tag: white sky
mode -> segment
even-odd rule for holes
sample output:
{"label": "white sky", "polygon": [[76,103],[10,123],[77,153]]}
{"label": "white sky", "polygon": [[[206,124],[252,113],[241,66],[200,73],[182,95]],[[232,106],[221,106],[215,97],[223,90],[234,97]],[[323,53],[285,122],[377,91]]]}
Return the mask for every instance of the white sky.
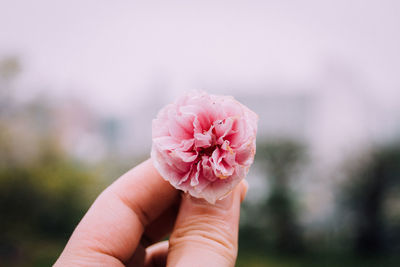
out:
{"label": "white sky", "polygon": [[0,0],[0,55],[16,54],[21,56],[25,67],[23,79],[32,88],[47,88],[62,94],[71,93],[86,97],[88,102],[105,112],[123,113],[144,98],[147,88],[160,79],[173,94],[213,84],[241,84],[244,90],[257,84],[284,83],[313,85],[324,73],[326,64],[339,64],[353,71],[367,83],[371,94],[389,105],[399,98],[400,71],[400,1],[358,1],[350,0],[322,1],[315,0],[301,1],[276,0],[272,1],[118,1],[99,0],[93,1],[74,0],[64,1],[42,0]]}

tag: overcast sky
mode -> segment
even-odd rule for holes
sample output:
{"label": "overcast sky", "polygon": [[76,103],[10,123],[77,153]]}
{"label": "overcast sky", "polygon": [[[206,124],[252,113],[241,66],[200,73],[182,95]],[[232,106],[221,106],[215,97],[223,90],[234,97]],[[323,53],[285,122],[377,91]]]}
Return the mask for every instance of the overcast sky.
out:
{"label": "overcast sky", "polygon": [[353,72],[367,83],[371,94],[390,104],[399,96],[400,71],[400,1],[356,1],[352,0],[320,1],[316,0],[300,1],[146,1],[71,0],[67,1],[39,0],[0,0],[0,56],[15,54],[21,56],[24,66],[23,80],[33,88],[45,87],[61,94],[72,93],[86,97],[90,103],[108,112],[122,113],[133,103],[140,102],[149,86],[164,84],[173,95],[182,91],[206,87],[211,84],[241,84],[237,88],[247,89],[262,84],[290,83],[292,90],[301,90],[325,75],[327,64],[337,64]]}

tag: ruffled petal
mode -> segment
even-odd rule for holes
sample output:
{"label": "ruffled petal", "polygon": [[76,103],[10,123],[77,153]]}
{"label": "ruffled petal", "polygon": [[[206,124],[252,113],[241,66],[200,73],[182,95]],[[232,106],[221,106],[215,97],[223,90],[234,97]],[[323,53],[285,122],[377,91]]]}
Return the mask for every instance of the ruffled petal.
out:
{"label": "ruffled petal", "polygon": [[212,203],[229,193],[246,175],[249,168],[253,161],[255,152],[255,141],[257,129],[257,115],[232,97],[209,95],[205,93],[192,93],[184,96],[161,110],[152,124],[153,130],[152,134],[153,142],[151,155],[155,166],[163,178],[170,182],[175,187],[196,197],[203,198]]}

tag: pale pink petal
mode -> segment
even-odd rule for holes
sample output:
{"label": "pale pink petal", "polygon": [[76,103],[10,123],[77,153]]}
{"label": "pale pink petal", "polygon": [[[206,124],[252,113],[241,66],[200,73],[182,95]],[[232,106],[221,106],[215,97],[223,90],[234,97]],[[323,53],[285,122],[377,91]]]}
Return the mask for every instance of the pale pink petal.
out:
{"label": "pale pink petal", "polygon": [[194,134],[196,148],[197,147],[199,148],[208,147],[212,145],[212,137],[210,133],[206,132],[204,134],[198,133]]}

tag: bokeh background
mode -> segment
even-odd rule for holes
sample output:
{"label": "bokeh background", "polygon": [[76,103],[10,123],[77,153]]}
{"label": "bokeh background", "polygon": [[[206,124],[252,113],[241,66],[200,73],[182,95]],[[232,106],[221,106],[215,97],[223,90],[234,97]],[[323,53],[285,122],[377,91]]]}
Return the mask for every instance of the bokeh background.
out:
{"label": "bokeh background", "polygon": [[204,90],[210,93],[233,95],[260,115],[256,161],[248,176],[250,188],[242,209],[238,266],[400,266],[400,33],[400,2],[393,0],[367,1],[344,0],[328,1],[311,0],[221,1],[131,1],[83,0],[56,1],[46,0],[1,0],[0,5],[0,266],[47,266],[55,261],[74,228],[98,193],[119,176],[149,155],[151,144],[151,122],[160,108],[188,90]]}

